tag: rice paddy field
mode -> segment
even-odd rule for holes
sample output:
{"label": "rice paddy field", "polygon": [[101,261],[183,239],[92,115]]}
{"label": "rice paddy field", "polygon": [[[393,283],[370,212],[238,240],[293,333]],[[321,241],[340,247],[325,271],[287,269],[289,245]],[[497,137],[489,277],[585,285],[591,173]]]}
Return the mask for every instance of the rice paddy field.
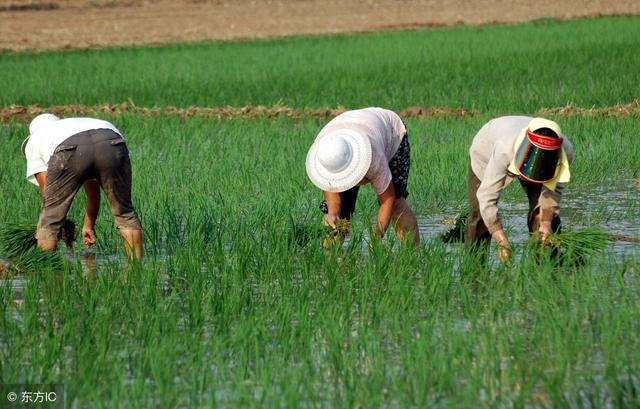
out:
{"label": "rice paddy field", "polygon": [[[526,113],[555,119],[574,144],[575,158],[561,213],[566,231],[595,227],[633,240],[640,238],[640,110],[637,102],[640,97],[640,17],[563,21],[543,20],[521,25],[470,27],[322,37],[295,37],[265,41],[205,43],[119,49],[34,53],[0,53],[0,105],[93,106],[124,103],[140,107],[288,107],[303,115],[215,116],[96,111],[96,115],[112,121],[127,137],[134,174],[133,198],[144,227],[145,259],[143,264],[128,264],[105,199],[96,228],[99,241],[93,249],[58,250],[68,260],[62,272],[51,268],[28,274],[9,274],[0,281],[0,383],[65,384],[69,408],[297,407],[470,408],[640,408],[640,245],[632,240],[608,242],[575,263],[558,264],[527,247],[526,198],[516,182],[508,188],[501,206],[517,257],[509,268],[499,264],[493,254],[487,267],[467,255],[460,244],[444,244],[438,237],[466,204],[467,151],[475,132],[492,116]],[[378,205],[370,186],[361,191],[349,241],[343,247],[324,250],[316,228],[321,224],[320,193],[308,180],[303,162],[308,148],[329,116],[304,115],[305,109],[350,109],[376,105],[400,111],[415,106],[448,108],[439,115],[406,117],[412,150],[408,200],[419,220],[423,244],[415,249],[398,244],[390,231],[384,241],[369,240]],[[29,115],[6,116],[0,128],[2,167],[0,174],[0,224],[37,220],[40,206],[37,188],[27,183],[19,146],[28,133]],[[69,218],[81,224],[85,198],[78,194]]]}

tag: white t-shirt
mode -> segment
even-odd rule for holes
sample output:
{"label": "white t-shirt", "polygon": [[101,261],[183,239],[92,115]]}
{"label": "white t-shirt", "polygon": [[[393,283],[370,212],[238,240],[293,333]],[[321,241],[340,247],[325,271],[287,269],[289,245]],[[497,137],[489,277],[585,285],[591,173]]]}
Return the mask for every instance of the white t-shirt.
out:
{"label": "white t-shirt", "polygon": [[368,171],[365,176],[371,183],[375,193],[379,195],[386,190],[391,182],[392,176],[388,163],[396,153],[403,138],[406,133],[406,128],[400,117],[395,112],[382,108],[372,107],[356,110],[347,111],[337,116],[321,129],[318,138],[336,129],[353,128],[365,134],[369,137],[372,149],[372,160]]}
{"label": "white t-shirt", "polygon": [[110,122],[98,119],[90,118],[66,118],[49,123],[44,127],[30,136],[25,147],[25,154],[27,162],[27,169],[26,176],[29,182],[38,185],[35,176],[38,173],[47,171],[49,160],[58,146],[67,139],[74,135],[85,131],[97,129],[109,129],[121,135],[120,131]]}

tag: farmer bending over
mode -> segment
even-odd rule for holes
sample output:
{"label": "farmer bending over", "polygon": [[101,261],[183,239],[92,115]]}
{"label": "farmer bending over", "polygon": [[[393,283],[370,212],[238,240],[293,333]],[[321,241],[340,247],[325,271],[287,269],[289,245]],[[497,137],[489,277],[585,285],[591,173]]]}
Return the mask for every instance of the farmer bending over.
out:
{"label": "farmer bending over", "polygon": [[499,258],[503,263],[511,257],[511,248],[502,225],[498,208],[498,203],[502,190],[517,176],[529,200],[528,227],[531,233],[538,232],[543,243],[552,232],[560,232],[559,203],[564,184],[569,181],[570,175],[569,167],[573,157],[573,149],[569,140],[563,136],[557,123],[546,119],[523,116],[506,116],[493,119],[483,126],[474,138],[470,150],[470,165],[468,171],[468,192],[470,208],[464,235],[465,245],[469,248],[478,248],[485,255],[492,237],[500,247]]}
{"label": "farmer bending over", "polygon": [[389,222],[393,222],[397,237],[402,241],[410,235],[413,245],[419,245],[419,233],[416,218],[406,201],[410,161],[410,148],[406,128],[399,116],[392,111],[380,108],[366,108],[342,113],[336,117],[323,127],[310,148],[306,160],[307,173],[312,182],[323,191],[324,200],[319,207],[325,215],[324,223],[335,230],[341,220],[347,225],[354,211],[358,191],[361,185],[370,183],[378,197],[379,208],[374,236],[382,237],[387,229]]}
{"label": "farmer bending over", "polygon": [[125,242],[125,250],[130,258],[142,258],[142,238],[140,222],[131,202],[131,166],[127,147],[121,134],[114,125],[106,121],[90,118],[73,118],[61,119],[49,113],[36,116],[31,122],[29,128],[30,134],[21,147],[27,161],[27,180],[39,186],[43,205],[37,226],[36,237],[39,247],[44,250],[54,251],[57,247],[61,229],[73,199],[80,188],[84,187],[87,197],[87,204],[82,231],[82,237],[85,245],[92,246],[96,241],[94,227],[100,204],[100,185],[106,194],[118,228]]}

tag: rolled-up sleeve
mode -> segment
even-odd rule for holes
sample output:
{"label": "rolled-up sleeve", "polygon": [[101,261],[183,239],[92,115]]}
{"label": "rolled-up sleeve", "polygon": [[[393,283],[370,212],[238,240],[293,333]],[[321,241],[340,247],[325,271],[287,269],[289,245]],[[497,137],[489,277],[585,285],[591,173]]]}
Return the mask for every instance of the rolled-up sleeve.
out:
{"label": "rolled-up sleeve", "polygon": [[502,191],[507,183],[508,175],[507,170],[510,159],[509,155],[496,151],[494,151],[487,165],[480,185],[477,192],[477,197],[481,216],[486,226],[491,234],[503,228],[498,207],[498,202]]}
{"label": "rolled-up sleeve", "polygon": [[36,185],[38,185],[35,175],[41,172],[47,172],[48,166],[44,159],[43,155],[41,153],[34,144],[28,143],[25,149],[25,153],[27,162],[27,166],[26,177],[28,181]]}

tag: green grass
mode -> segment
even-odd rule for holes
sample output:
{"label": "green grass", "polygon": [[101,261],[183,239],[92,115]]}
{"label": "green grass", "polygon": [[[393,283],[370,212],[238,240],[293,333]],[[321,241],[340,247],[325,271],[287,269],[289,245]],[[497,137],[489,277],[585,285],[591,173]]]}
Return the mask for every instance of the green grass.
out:
{"label": "green grass", "polygon": [[0,53],[0,105],[37,103],[41,105],[118,103],[130,100],[141,106],[231,106],[284,104],[295,108],[344,106],[349,108],[376,105],[397,109],[413,106],[465,107],[491,114],[526,112],[573,103],[579,106],[609,106],[639,97],[640,81],[637,72],[640,59],[640,17],[617,17],[591,20],[558,21],[548,20],[519,25],[486,26],[325,37],[301,37],[245,42],[220,42],[158,47],[38,53]]}
{"label": "green grass", "polygon": [[[378,206],[369,186],[362,189],[351,229],[351,244],[344,250],[324,251],[314,226],[320,226],[320,192],[306,179],[304,155],[324,120],[261,119],[145,118],[127,114],[110,118],[128,139],[134,175],[133,198],[144,228],[146,263],[128,266],[105,199],[96,225],[98,267],[93,275],[83,271],[78,253],[64,273],[46,268],[23,276],[22,307],[15,309],[11,281],[0,284],[0,383],[63,383],[74,407],[120,408],[155,407],[425,407],[443,408],[544,407],[640,407],[640,298],[638,245],[622,255],[608,247],[576,267],[559,267],[538,258],[521,242],[514,242],[517,260],[511,269],[481,267],[458,247],[442,244],[434,231],[417,251],[399,246],[391,237],[368,248],[366,241]],[[468,105],[484,112],[479,117],[407,120],[412,151],[408,201],[420,217],[451,212],[450,218],[466,205],[467,151],[474,133],[495,113],[535,112],[538,108],[566,104],[609,106],[637,97],[637,17],[350,36],[99,51],[0,55],[2,104],[38,102],[42,104],[117,102],[131,98],[140,105],[230,105],[283,103],[297,107],[351,105]],[[576,116],[555,118],[574,144],[575,160],[565,199],[575,199],[596,191],[565,221],[571,228],[638,223],[638,190],[630,185],[640,174],[637,117]],[[0,221],[37,220],[40,203],[37,188],[27,183],[20,145],[28,125],[12,121],[1,126]],[[505,209],[513,209],[527,200],[516,182],[505,192]],[[79,194],[68,217],[80,223],[85,197]],[[547,64],[530,64],[551,54],[559,58]],[[615,202],[604,193],[621,191]],[[58,76],[44,75],[55,65]],[[327,55],[341,59],[324,64]]]}
{"label": "green grass", "polygon": [[[200,406],[269,407],[308,405],[330,407],[455,407],[563,406],[601,406],[610,401],[623,406],[638,405],[640,340],[635,334],[640,321],[637,253],[619,260],[607,249],[578,268],[558,269],[548,262],[541,265],[517,242],[520,261],[510,271],[480,269],[456,247],[446,247],[435,237],[417,252],[386,242],[364,252],[358,245],[326,255],[315,234],[303,242],[292,242],[292,218],[305,227],[321,221],[317,206],[321,198],[304,174],[304,156],[321,124],[315,120],[219,120],[164,118],[146,119],[124,116],[113,119],[129,140],[134,173],[134,202],[144,223],[147,259],[143,267],[125,267],[119,238],[114,228],[105,202],[97,224],[99,264],[95,278],[83,278],[78,259],[66,275],[45,271],[28,276],[19,320],[13,319],[11,291],[1,290],[2,381],[64,382],[71,397],[90,407]],[[473,134],[487,118],[408,120],[413,147],[409,202],[422,216],[465,201],[466,152]],[[610,173],[620,178],[640,173],[634,141],[640,129],[636,119],[557,118],[575,143],[576,158],[593,157],[608,164],[608,173],[597,173],[589,163],[577,159],[567,195],[610,181]],[[0,218],[38,217],[38,191],[24,180],[22,158],[14,152],[26,130],[21,124],[3,126],[3,155],[7,160],[0,200],[10,205],[0,210]],[[376,207],[371,188],[363,188],[352,230],[356,245],[372,223]],[[80,221],[82,194],[72,208],[71,217]],[[510,187],[508,201],[524,198],[520,189]],[[592,135],[615,135],[615,143]]]}

